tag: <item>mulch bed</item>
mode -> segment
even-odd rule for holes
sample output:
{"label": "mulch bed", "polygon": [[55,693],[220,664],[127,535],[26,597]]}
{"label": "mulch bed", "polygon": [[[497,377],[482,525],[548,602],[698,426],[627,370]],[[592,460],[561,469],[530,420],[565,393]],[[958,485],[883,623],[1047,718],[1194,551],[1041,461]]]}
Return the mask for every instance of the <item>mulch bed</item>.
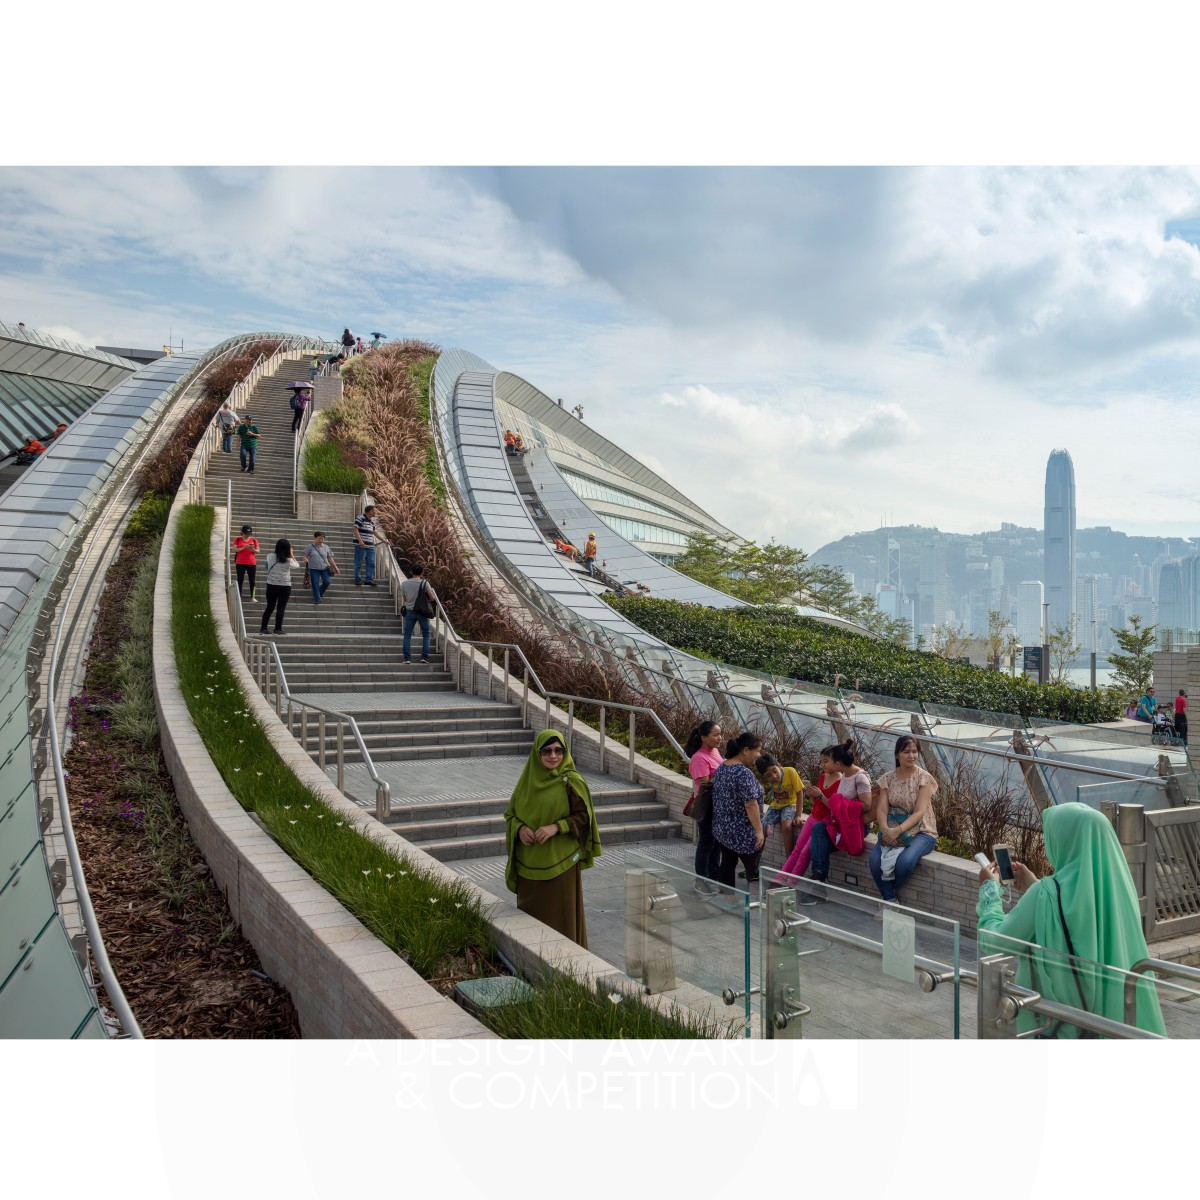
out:
{"label": "mulch bed", "polygon": [[[124,597],[147,548],[145,540],[128,538],[110,572],[93,634],[84,693],[72,700],[73,744],[65,758],[74,826],[89,889],[110,960],[144,1035],[149,1038],[299,1038],[298,1021],[287,990],[265,977],[256,952],[240,932],[197,847],[191,840],[158,747],[119,737],[110,727],[114,656],[124,634]],[[130,788],[130,761],[144,762],[149,754],[158,760],[155,784],[171,797],[158,807],[160,840],[173,848],[155,855],[146,818],[145,775],[136,792]]]}

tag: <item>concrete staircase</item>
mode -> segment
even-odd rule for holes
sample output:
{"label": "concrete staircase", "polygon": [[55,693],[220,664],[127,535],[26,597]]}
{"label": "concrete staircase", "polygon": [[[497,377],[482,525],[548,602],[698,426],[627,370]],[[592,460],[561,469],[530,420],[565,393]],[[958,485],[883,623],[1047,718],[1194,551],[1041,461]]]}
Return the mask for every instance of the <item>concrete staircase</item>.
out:
{"label": "concrete staircase", "polygon": [[[506,854],[503,814],[509,799],[508,794],[489,798],[430,803],[399,809],[390,823],[402,836],[442,861],[481,858]],[[593,791],[593,803],[603,844],[632,843],[678,836],[678,824],[666,821],[668,807],[659,801],[653,788],[630,785],[624,788]]]}
{"label": "concrete staircase", "polygon": [[[524,727],[519,705],[461,695],[439,652],[431,653],[429,665],[402,663],[402,625],[386,587],[353,586],[353,528],[323,529],[340,570],[318,606],[296,570],[283,626],[285,637],[275,640],[290,692],[336,710],[352,712],[373,762],[399,800],[391,826],[443,861],[504,854],[503,813],[520,767],[533,745],[533,733]],[[261,433],[255,473],[241,473],[236,447],[230,456],[218,451],[211,457],[205,479],[209,502],[224,505],[227,479],[232,481],[232,529],[251,523],[261,544],[256,602],[243,601],[247,632],[257,638],[266,595],[265,560],[279,538],[288,538],[298,560],[316,531],[293,517],[290,382],[306,375],[300,362],[286,362],[272,377],[261,379],[247,407]],[[617,785],[607,777],[587,774],[605,844],[678,836],[680,829],[652,788]],[[363,758],[352,738],[343,744],[349,791],[366,806],[370,798],[353,789]],[[334,753],[334,731],[329,723],[326,736],[327,757]],[[419,629],[415,631],[414,660],[420,657]],[[310,725],[310,750],[316,759],[315,735]]]}

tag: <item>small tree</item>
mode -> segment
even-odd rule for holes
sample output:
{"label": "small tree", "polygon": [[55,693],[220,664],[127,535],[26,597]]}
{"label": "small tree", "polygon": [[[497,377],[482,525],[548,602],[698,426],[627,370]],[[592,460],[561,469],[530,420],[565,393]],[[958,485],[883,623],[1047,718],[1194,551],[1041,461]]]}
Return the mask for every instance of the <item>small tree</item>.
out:
{"label": "small tree", "polygon": [[1135,699],[1141,696],[1152,681],[1153,671],[1153,654],[1156,626],[1141,627],[1142,617],[1130,616],[1126,629],[1120,630],[1113,628],[1111,632],[1124,653],[1110,652],[1108,658],[1112,668],[1113,686],[1119,689],[1124,699]]}
{"label": "small tree", "polygon": [[969,649],[969,639],[965,636],[962,624],[956,626],[948,623],[933,627],[929,647],[936,654],[948,660],[956,659],[964,656]]}
{"label": "small tree", "polygon": [[1051,682],[1058,684],[1066,682],[1068,670],[1081,649],[1077,636],[1078,617],[1073,615],[1066,626],[1056,626],[1048,639],[1047,645],[1049,649],[1051,665]]}
{"label": "small tree", "polygon": [[1005,641],[1005,631],[1009,624],[1009,618],[996,610],[988,610],[988,627],[986,636],[984,640],[989,666],[994,670],[999,670],[1001,656],[1003,652]]}

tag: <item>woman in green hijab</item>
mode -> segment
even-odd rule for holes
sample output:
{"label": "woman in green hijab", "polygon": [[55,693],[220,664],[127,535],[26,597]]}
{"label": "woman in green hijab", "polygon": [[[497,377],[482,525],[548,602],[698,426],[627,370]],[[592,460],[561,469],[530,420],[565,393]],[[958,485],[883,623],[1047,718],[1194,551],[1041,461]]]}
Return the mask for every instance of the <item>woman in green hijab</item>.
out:
{"label": "woman in green hijab", "polygon": [[590,793],[558,731],[540,731],[504,815],[508,858],[505,883],[517,896],[518,907],[586,948],[587,938],[580,870],[589,867],[602,850]]}
{"label": "woman in green hijab", "polygon": [[[1102,813],[1082,803],[1066,803],[1046,809],[1042,814],[1046,855],[1055,873],[1040,880],[1023,864],[1014,862],[1017,889],[1024,894],[1007,916],[1003,912],[998,874],[994,864],[980,870],[979,919],[979,954],[1011,953],[1018,956],[1018,983],[1051,999],[1120,1022],[1124,1021],[1124,976],[1103,966],[1126,970],[1149,955],[1142,929],[1139,903],[1125,858],[1111,823]],[[1138,983],[1137,1024],[1142,1030],[1166,1034],[1152,976]],[[1081,1035],[1077,1026],[1050,1024],[1041,1035],[1075,1039]],[[1019,1033],[1039,1027],[1036,1015],[1023,1010],[1017,1019]]]}

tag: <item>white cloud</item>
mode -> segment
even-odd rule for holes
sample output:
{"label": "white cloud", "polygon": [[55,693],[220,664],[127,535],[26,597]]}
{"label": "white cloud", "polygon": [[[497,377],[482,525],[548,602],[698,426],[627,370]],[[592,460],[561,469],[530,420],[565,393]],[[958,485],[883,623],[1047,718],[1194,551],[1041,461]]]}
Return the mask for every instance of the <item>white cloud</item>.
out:
{"label": "white cloud", "polygon": [[[1041,520],[1042,471],[1051,446],[1067,445],[1076,463],[1081,517],[1138,532],[1195,532],[1188,439],[1161,435],[1195,404],[1200,253],[1190,242],[1163,237],[1165,223],[1196,217],[1199,175],[1191,170],[952,169],[885,171],[544,171],[527,173],[406,169],[36,169],[0,168],[0,315],[90,343],[160,345],[171,328],[192,346],[256,328],[335,334],[345,323],[467,347],[588,412],[588,422],[665,474],[738,532],[814,546],[892,514],[893,519],[963,529]],[[1153,466],[1129,445],[1155,430]],[[1166,530],[1166,500],[1178,529]]]}

